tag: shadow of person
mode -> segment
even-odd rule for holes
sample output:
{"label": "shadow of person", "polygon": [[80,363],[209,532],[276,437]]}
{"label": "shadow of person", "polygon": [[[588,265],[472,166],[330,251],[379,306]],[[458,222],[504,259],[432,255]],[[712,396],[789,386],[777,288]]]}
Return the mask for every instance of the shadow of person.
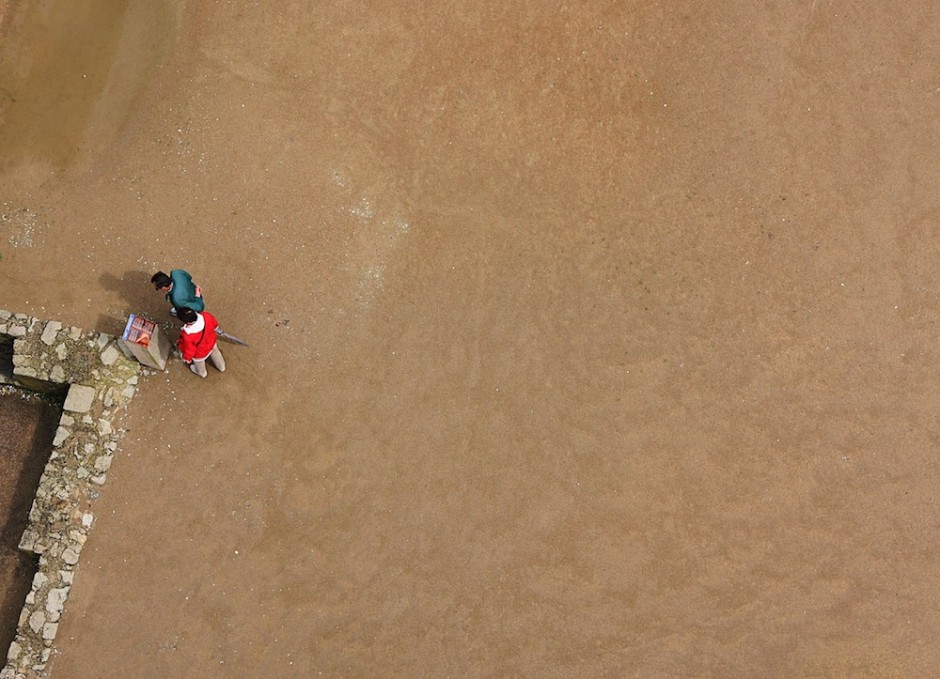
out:
{"label": "shadow of person", "polygon": [[155,291],[150,281],[152,273],[139,270],[124,271],[120,277],[110,273],[103,273],[99,278],[99,284],[107,290],[118,293],[127,308],[122,310],[112,310],[125,318],[131,313],[140,314],[159,319],[167,315],[168,304],[164,299],[163,295]]}
{"label": "shadow of person", "polygon": [[106,314],[99,314],[97,321],[94,327],[95,332],[101,332],[118,337],[122,336],[125,327],[128,319],[127,317],[121,317],[116,314],[108,313]]}

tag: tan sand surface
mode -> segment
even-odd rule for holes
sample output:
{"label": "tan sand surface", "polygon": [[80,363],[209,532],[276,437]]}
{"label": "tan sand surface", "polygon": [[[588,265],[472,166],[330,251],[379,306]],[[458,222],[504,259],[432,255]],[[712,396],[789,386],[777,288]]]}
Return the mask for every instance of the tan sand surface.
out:
{"label": "tan sand surface", "polygon": [[[0,117],[0,306],[116,334],[129,310],[168,320],[147,279],[156,269],[189,269],[225,328],[251,342],[251,349],[223,345],[229,369],[200,382],[181,365],[146,379],[123,422],[128,431],[94,511],[97,517],[59,631],[52,677],[931,677],[940,665],[940,580],[938,491],[940,142],[940,5],[933,1],[579,2],[214,2],[133,0],[120,12],[58,1],[5,12]],[[46,90],[42,73],[58,73],[63,84]]]}

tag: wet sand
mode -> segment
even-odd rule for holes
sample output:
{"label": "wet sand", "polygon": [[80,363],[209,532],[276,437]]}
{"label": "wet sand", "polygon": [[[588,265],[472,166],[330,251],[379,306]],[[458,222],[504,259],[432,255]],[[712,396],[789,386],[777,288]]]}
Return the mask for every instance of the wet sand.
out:
{"label": "wet sand", "polygon": [[[200,381],[179,365],[146,380],[123,423],[129,430],[94,509],[97,518],[59,630],[53,677],[562,676],[931,676],[938,664],[940,563],[932,547],[937,520],[937,226],[939,9],[924,0],[884,9],[843,2],[783,3],[725,10],[710,3],[617,5],[593,0],[575,5],[456,3],[283,3],[278,10],[242,3],[164,5],[159,60],[98,52],[92,105],[111,112],[89,137],[78,118],[66,130],[78,151],[59,156],[38,139],[3,157],[0,179],[0,306],[115,333],[128,310],[167,318],[146,280],[157,268],[191,271],[225,329],[252,342],[251,349],[223,346],[229,370]],[[104,41],[147,32],[133,2]],[[23,37],[9,18],[2,26],[4,45]],[[22,40],[21,65],[39,54]]]}

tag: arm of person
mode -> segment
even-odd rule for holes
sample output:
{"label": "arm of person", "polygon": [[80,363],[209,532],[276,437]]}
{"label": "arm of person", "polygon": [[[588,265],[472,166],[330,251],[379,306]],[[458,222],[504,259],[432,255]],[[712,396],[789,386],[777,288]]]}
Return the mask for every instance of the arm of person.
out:
{"label": "arm of person", "polygon": [[191,363],[195,355],[195,343],[190,335],[184,332],[181,332],[177,342],[177,347],[180,352],[182,360],[186,363]]}

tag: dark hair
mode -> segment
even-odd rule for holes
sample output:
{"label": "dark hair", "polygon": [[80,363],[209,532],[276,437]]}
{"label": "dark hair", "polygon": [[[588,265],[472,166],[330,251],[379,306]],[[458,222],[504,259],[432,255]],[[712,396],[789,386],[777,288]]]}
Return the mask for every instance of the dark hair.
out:
{"label": "dark hair", "polygon": [[172,280],[166,273],[159,271],[151,277],[151,282],[157,290],[159,290],[168,287],[172,284]]}
{"label": "dark hair", "polygon": [[193,322],[197,320],[197,313],[192,309],[188,307],[181,307],[177,309],[177,317],[183,322],[187,324]]}

